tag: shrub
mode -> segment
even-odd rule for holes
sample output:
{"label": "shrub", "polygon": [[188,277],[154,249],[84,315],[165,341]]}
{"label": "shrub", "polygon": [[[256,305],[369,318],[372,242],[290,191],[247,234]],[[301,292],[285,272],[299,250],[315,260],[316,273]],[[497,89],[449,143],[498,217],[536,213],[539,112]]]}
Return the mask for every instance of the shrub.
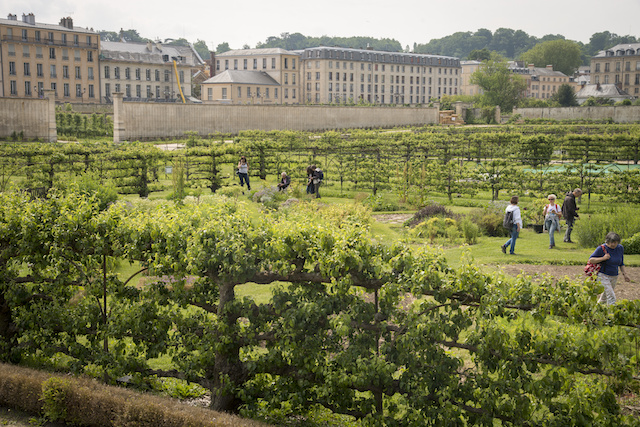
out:
{"label": "shrub", "polygon": [[508,236],[509,231],[503,227],[504,212],[508,203],[503,201],[499,201],[495,202],[490,202],[487,206],[482,209],[477,209],[472,211],[469,216],[469,219],[473,222],[478,225],[479,229],[483,234],[494,237],[501,237]]}
{"label": "shrub", "polygon": [[471,245],[477,243],[477,240],[480,233],[480,228],[477,224],[473,223],[470,219],[465,217],[460,223],[460,227],[464,238],[465,243]]}
{"label": "shrub", "polygon": [[93,380],[81,377],[64,377],[22,367],[0,364],[0,406],[17,409],[36,414],[43,414],[50,419],[54,418],[73,425],[108,426],[146,426],[161,427],[188,426],[198,427],[235,426],[264,426],[261,422],[240,418],[236,416],[198,407],[190,406],[169,398],[139,393],[117,387],[103,385]]}
{"label": "shrub", "polygon": [[42,391],[43,409],[44,415],[47,419],[52,421],[63,420],[67,418],[67,410],[65,404],[66,397],[71,387],[70,381],[56,377],[52,377],[42,383]]}
{"label": "shrub", "polygon": [[624,252],[626,254],[640,254],[640,231],[631,237],[623,240]]}
{"label": "shrub", "polygon": [[377,194],[378,195],[370,195],[365,198],[362,202],[365,206],[369,207],[372,211],[376,212],[385,211],[396,211],[400,208],[396,202],[384,200],[381,195]]}
{"label": "shrub", "polygon": [[606,210],[588,215],[581,215],[575,224],[575,233],[579,246],[584,247],[594,247],[602,243],[607,233],[612,231],[618,233],[623,240],[630,238],[640,231],[640,218],[637,214],[637,209],[633,207],[621,207]]}
{"label": "shrub", "polygon": [[427,218],[430,218],[438,216],[443,217],[454,218],[458,217],[455,214],[444,206],[436,203],[432,203],[424,207],[414,214],[414,216],[405,222],[405,226],[412,227],[422,222]]}

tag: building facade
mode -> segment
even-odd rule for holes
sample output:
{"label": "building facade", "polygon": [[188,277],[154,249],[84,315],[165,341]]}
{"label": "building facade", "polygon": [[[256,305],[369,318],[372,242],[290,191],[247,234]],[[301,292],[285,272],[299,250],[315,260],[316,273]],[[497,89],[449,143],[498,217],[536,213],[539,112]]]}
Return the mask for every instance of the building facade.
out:
{"label": "building facade", "polygon": [[214,62],[213,76],[202,84],[203,89],[202,102],[209,102],[241,104],[253,104],[257,103],[272,104],[300,104],[300,54],[279,48],[268,48],[266,49],[251,49],[233,50],[216,55]]}
{"label": "building facade", "polygon": [[100,75],[102,102],[112,102],[112,94],[116,92],[123,92],[125,100],[134,101],[182,102],[181,91],[186,100],[191,97],[192,84],[192,71],[203,64],[202,60],[192,47],[188,47],[163,45],[159,43],[109,42],[101,42],[100,61]]}
{"label": "building facade", "polygon": [[478,70],[482,64],[482,62],[475,60],[469,60],[465,61],[461,61],[461,76],[462,80],[460,92],[461,95],[465,95],[472,96],[482,94],[483,90],[477,85],[471,83],[471,78],[472,74]]}
{"label": "building facade", "polygon": [[[295,104],[354,104],[358,103],[381,104],[407,104],[412,105],[425,104],[444,95],[458,95],[461,82],[460,60],[451,57],[375,51],[367,49],[318,47],[295,51],[288,51],[281,49],[251,49],[231,51],[218,55],[215,60],[215,73],[222,73],[228,70],[267,74],[280,88],[271,87],[271,94],[278,93],[278,97],[258,97],[260,103]],[[203,83],[203,102],[224,103],[251,103],[257,100],[238,97],[243,91],[238,91],[239,80],[231,80],[231,74],[227,73],[224,78],[215,76]],[[246,75],[245,83],[254,82],[254,89],[259,88],[255,84],[260,78],[251,79]],[[222,93],[222,87],[226,87],[227,99],[216,98]],[[260,88],[263,95],[268,87],[264,86]]]}
{"label": "building facade", "polygon": [[512,73],[523,76],[527,84],[527,90],[526,97],[537,99],[547,100],[553,96],[562,84],[568,84],[575,87],[570,77],[559,71],[554,71],[552,65],[548,65],[544,68],[540,67],[536,67],[532,64],[528,64],[525,68],[522,63],[512,62],[509,67]]}
{"label": "building facade", "polygon": [[98,66],[98,60],[100,44],[99,35],[91,30],[75,27],[71,18],[63,18],[58,25],[36,23],[34,14],[23,15],[21,20],[10,14],[7,19],[0,19],[0,97],[24,97],[29,98],[42,97],[45,89],[53,90],[57,101],[63,102],[100,103],[100,92]]}
{"label": "building facade", "polygon": [[634,44],[623,44],[617,45],[609,49],[601,51],[591,59],[591,76],[590,81],[592,85],[602,85],[613,84],[628,94],[636,98],[640,97],[640,43]]}

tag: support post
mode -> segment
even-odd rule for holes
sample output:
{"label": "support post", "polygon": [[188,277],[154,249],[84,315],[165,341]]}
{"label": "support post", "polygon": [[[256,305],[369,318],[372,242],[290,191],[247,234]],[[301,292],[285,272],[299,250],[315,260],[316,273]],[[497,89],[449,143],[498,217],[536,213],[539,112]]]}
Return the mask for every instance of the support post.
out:
{"label": "support post", "polygon": [[47,113],[47,119],[48,127],[46,139],[47,142],[57,142],[57,126],[56,122],[55,101],[55,91],[50,89],[44,89],[43,94],[44,98],[48,100]]}
{"label": "support post", "polygon": [[113,133],[113,142],[117,144],[118,143],[123,142],[125,135],[124,121],[123,112],[123,92],[113,92],[114,117],[113,124],[114,128]]}

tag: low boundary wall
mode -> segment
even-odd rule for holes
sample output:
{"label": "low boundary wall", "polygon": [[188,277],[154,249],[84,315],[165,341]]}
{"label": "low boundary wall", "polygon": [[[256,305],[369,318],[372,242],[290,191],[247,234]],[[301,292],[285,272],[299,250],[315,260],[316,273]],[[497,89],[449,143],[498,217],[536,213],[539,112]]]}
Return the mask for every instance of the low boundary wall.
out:
{"label": "low boundary wall", "polygon": [[193,131],[203,136],[216,132],[236,134],[244,130],[282,130],[317,131],[352,128],[380,128],[398,126],[418,126],[438,123],[438,108],[315,106],[248,105],[159,104],[149,103],[122,102],[122,94],[114,94],[114,142],[164,138],[181,138],[186,132]]}
{"label": "low boundary wall", "polygon": [[55,112],[55,101],[52,96],[48,96],[50,91],[45,90],[45,98],[41,99],[7,98],[0,98],[0,137],[8,138],[15,134],[22,134],[21,136],[26,139],[39,139],[48,142],[53,142],[57,140]]}
{"label": "low boundary wall", "polygon": [[518,114],[523,118],[528,119],[572,120],[588,119],[589,120],[605,120],[610,118],[617,123],[628,123],[640,121],[640,106],[595,106],[591,107],[574,107],[552,108],[517,108],[513,110],[513,115]]}

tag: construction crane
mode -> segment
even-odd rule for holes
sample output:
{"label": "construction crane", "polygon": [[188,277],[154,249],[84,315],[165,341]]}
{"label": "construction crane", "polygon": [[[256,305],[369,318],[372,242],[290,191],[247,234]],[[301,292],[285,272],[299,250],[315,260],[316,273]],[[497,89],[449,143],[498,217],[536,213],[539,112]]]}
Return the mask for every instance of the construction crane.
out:
{"label": "construction crane", "polygon": [[176,57],[172,57],[175,75],[176,75],[176,80],[178,84],[178,87],[181,98],[183,103],[186,103],[186,101],[182,91],[181,84],[179,77],[179,73],[178,73]]}

